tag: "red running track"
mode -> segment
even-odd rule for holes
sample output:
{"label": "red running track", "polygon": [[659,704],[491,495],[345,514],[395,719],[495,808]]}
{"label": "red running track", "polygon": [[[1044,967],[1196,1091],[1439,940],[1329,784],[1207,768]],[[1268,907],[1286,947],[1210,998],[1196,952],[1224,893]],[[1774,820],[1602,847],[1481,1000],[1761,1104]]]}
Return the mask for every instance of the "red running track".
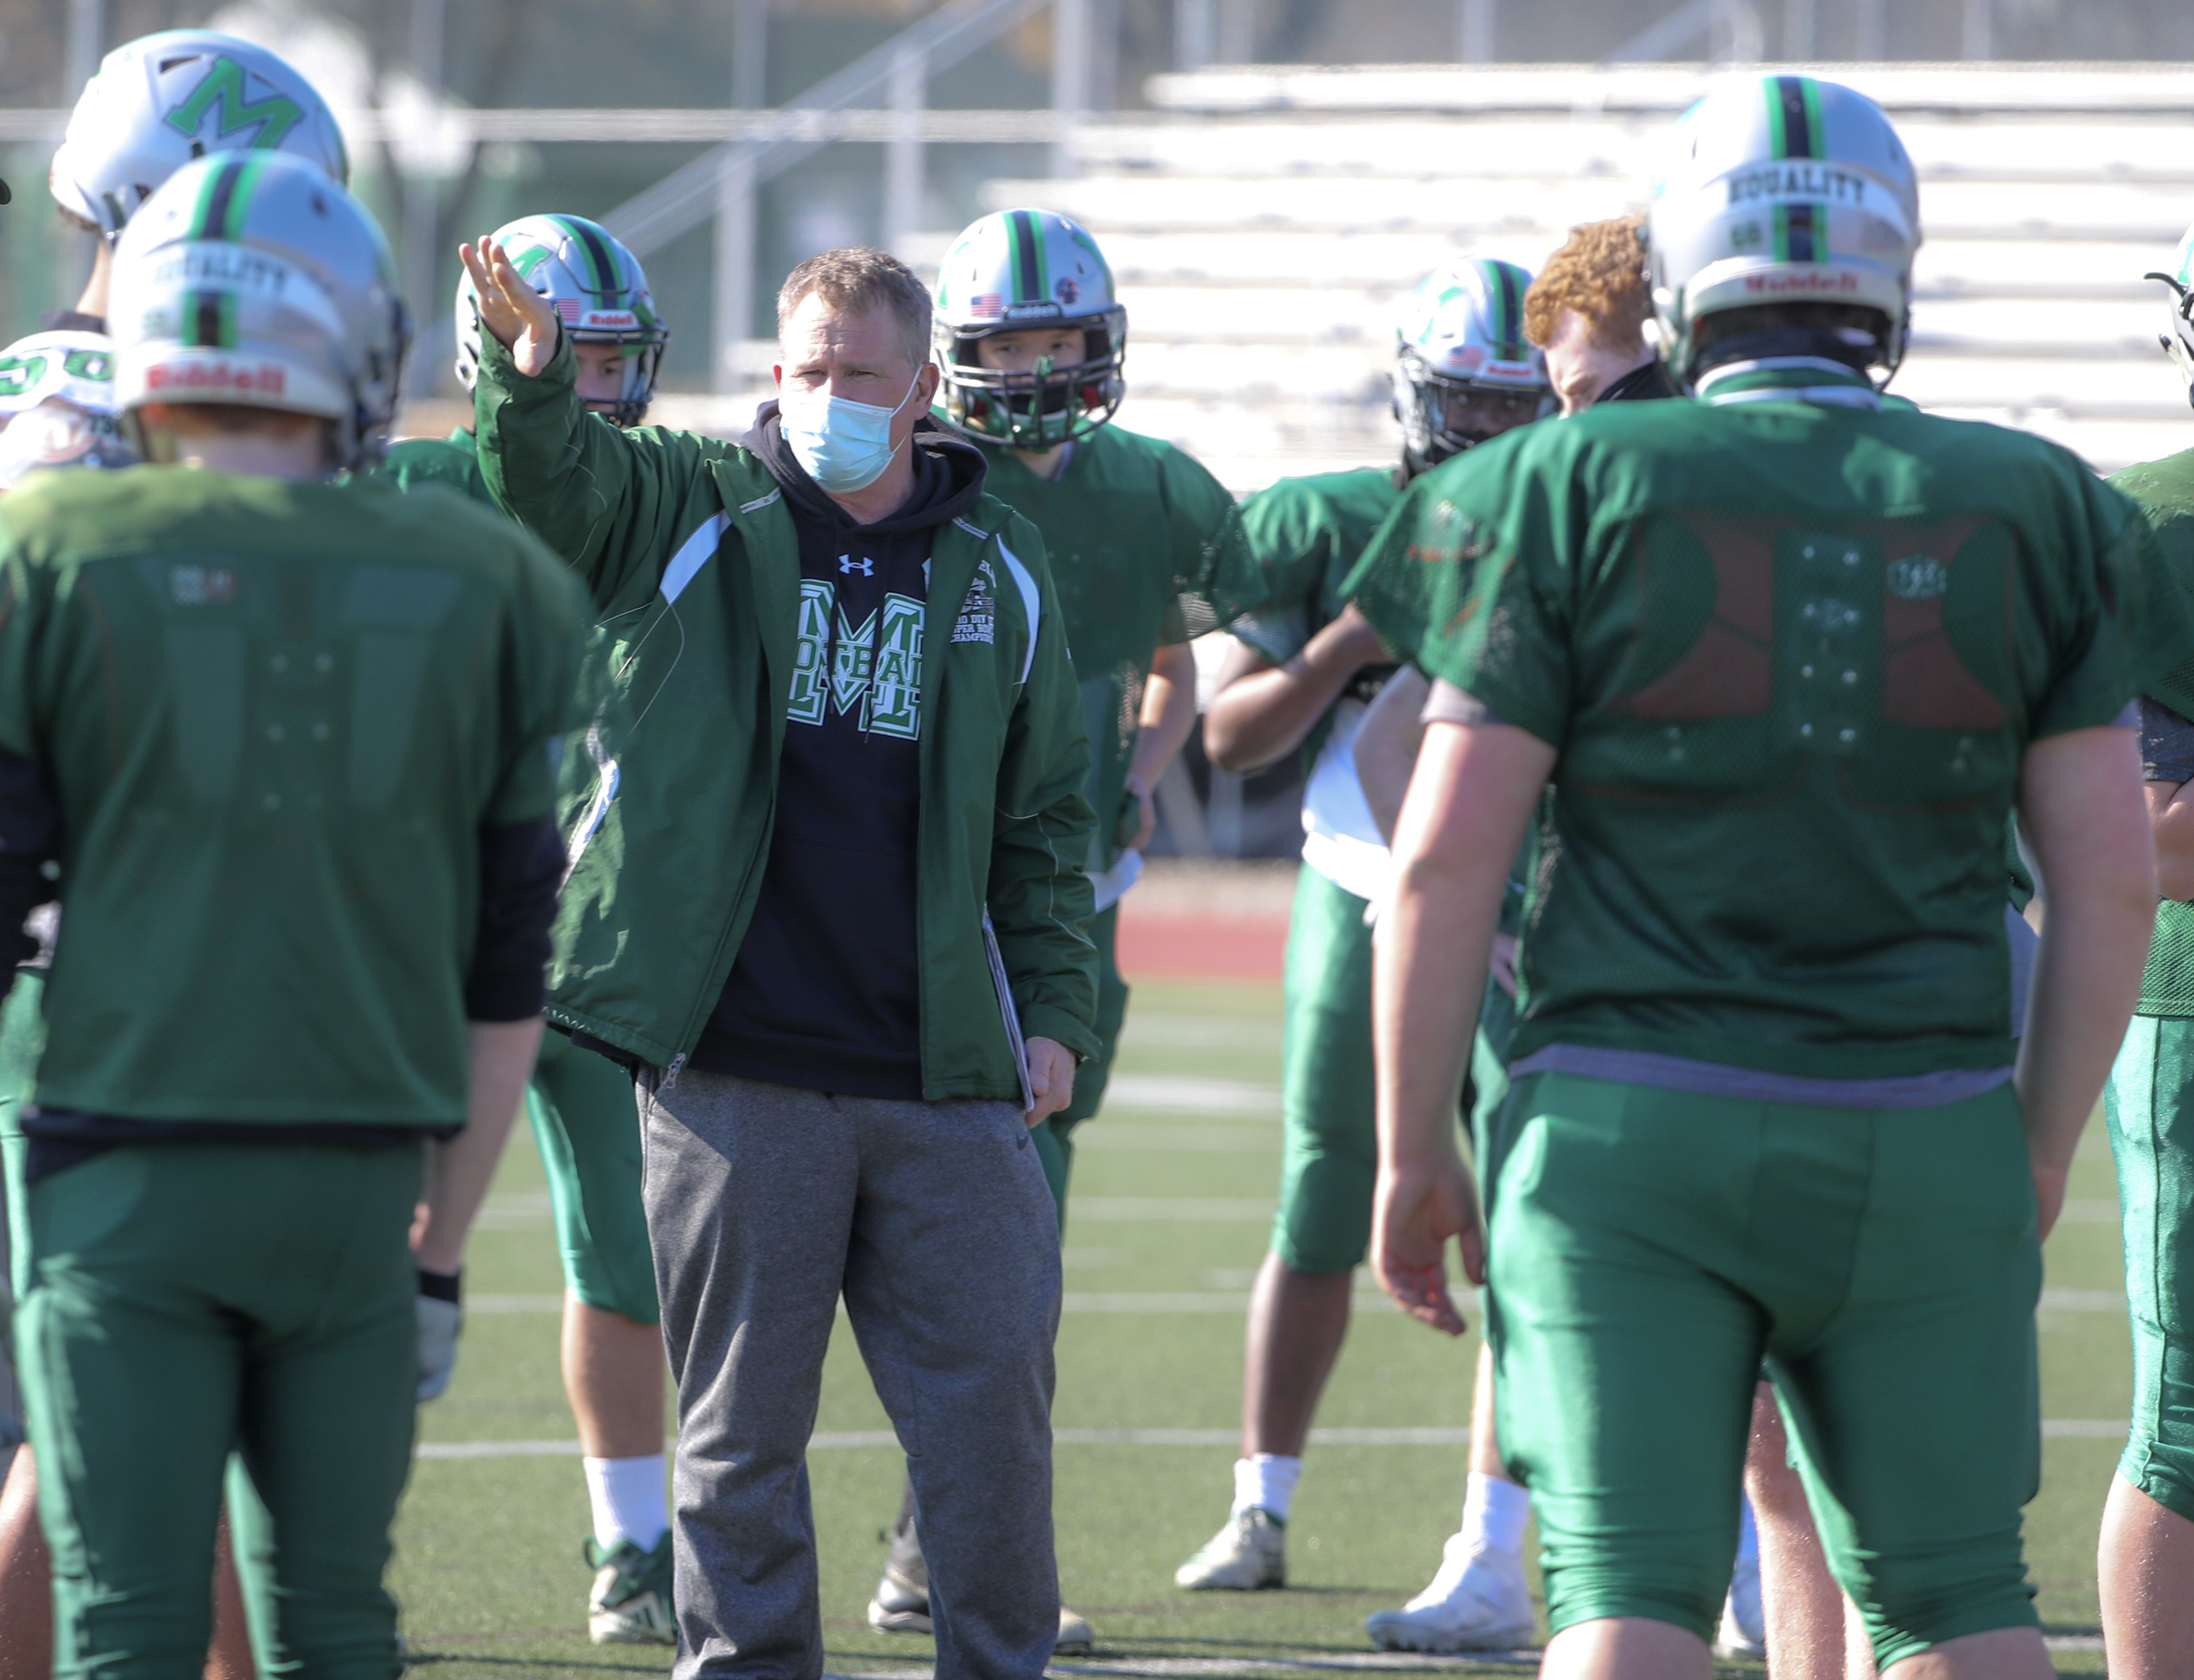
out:
{"label": "red running track", "polygon": [[1225,916],[1140,908],[1131,893],[1122,905],[1117,937],[1117,961],[1127,978],[1194,978],[1278,982],[1282,978],[1288,922],[1285,915]]}

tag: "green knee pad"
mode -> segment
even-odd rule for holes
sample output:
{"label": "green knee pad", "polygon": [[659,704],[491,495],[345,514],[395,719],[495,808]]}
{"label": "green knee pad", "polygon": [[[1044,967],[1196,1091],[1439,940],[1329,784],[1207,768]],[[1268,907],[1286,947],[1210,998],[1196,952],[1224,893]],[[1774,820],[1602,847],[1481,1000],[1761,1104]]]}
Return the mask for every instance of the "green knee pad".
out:
{"label": "green knee pad", "polygon": [[[1129,990],[1118,970],[1116,956],[1118,908],[1116,903],[1093,919],[1089,931],[1099,957],[1097,1012],[1094,1025],[1099,1045],[1097,1052],[1077,1069],[1072,1102],[1053,1120],[1063,1121],[1067,1131],[1098,1113],[1107,1086],[1129,998]],[[1071,1167],[1071,1149],[1068,1149],[1060,1181],[1054,1185],[1055,1199],[1064,1200],[1066,1167]]]}
{"label": "green knee pad", "polygon": [[576,1046],[560,1033],[546,1033],[528,1097],[528,1112],[548,1180],[551,1204],[567,1287],[585,1305],[646,1325],[658,1322],[659,1310],[640,1187],[641,1144],[630,1076],[602,1056]]}
{"label": "green knee pad", "polygon": [[2134,1371],[2132,1423],[2118,1471],[2134,1488],[2180,1516],[2194,1521],[2194,1018],[2135,1015],[2105,1087],[2105,1118],[2118,1180]]}
{"label": "green knee pad", "polygon": [[1367,1250],[1376,1159],[1374,1071],[1370,1041],[1371,931],[1364,920],[1367,900],[1345,890],[1306,863],[1300,871],[1285,957],[1283,1067],[1284,1156],[1279,1201],[1272,1230],[1272,1248],[1291,1270],[1308,1273],[1341,1273],[1361,1263]]}
{"label": "green knee pad", "polygon": [[1863,1110],[1738,1100],[1549,1073],[1519,1079],[1508,1099],[1489,1244],[1499,1436],[1511,1471],[1532,1488],[1554,1630],[1615,1615],[1663,1620],[1710,1639],[1728,1576],[1751,1399],[1763,1354],[1772,1373],[1833,1572],[1864,1614],[1882,1667],[1950,1637],[2034,1622],[2019,1544],[2020,1511],[2039,1481],[2039,1413],[2033,1323],[2041,1270],[2024,1132],[2010,1087],[1926,1109]]}

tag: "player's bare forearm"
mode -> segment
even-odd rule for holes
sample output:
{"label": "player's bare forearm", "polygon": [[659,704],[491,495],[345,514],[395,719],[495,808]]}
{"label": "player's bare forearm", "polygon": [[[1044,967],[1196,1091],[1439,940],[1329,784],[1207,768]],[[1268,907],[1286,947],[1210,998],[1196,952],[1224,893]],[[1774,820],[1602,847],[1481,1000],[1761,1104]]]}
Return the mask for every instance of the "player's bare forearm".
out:
{"label": "player's bare forearm", "polygon": [[1382,837],[1391,845],[1425,732],[1421,716],[1431,685],[1413,667],[1404,667],[1387,683],[1368,711],[1356,740],[1354,756],[1358,776],[1371,813]]}
{"label": "player's bare forearm", "polygon": [[2017,1079],[2045,1236],[2060,1207],[2072,1152],[2097,1100],[2138,997],[2154,915],[2157,870],[2134,731],[2110,727],[2073,731],[2034,742],[2025,753],[2019,790],[2019,823],[2038,863],[2045,912]]}
{"label": "player's bare forearm", "polygon": [[1509,864],[1555,759],[1552,748],[1512,725],[1439,724],[1429,728],[1395,836],[1395,889],[1375,945],[1373,1034],[1376,1064],[1379,1163],[1371,1253],[1381,1284],[1413,1317],[1454,1334],[1462,1327],[1445,1285],[1444,1250],[1450,1237],[1458,1240],[1466,1275],[1483,1280],[1483,1247],[1472,1183],[1456,1150],[1454,1120]]}
{"label": "player's bare forearm", "polygon": [[509,1023],[474,1022],[468,1024],[468,1093],[467,1124],[462,1133],[433,1150],[417,1259],[422,1270],[453,1274],[462,1264],[466,1237],[487,1191],[531,1077],[543,1030],[543,1022],[537,1017]]}
{"label": "player's bare forearm", "polygon": [[1146,845],[1155,827],[1154,788],[1186,743],[1197,721],[1197,668],[1192,646],[1186,642],[1162,645],[1156,650],[1139,715],[1139,732],[1125,783],[1141,804],[1142,817],[1134,846]]}
{"label": "player's bare forearm", "polygon": [[2179,783],[2151,782],[2145,788],[2156,855],[2158,892],[2163,897],[2182,902],[2194,901],[2194,783]]}
{"label": "player's bare forearm", "polygon": [[1299,746],[1364,665],[1382,662],[1388,657],[1375,630],[1352,604],[1284,665],[1275,667],[1243,645],[1231,651],[1205,721],[1205,746],[1214,765],[1243,774],[1274,763]]}

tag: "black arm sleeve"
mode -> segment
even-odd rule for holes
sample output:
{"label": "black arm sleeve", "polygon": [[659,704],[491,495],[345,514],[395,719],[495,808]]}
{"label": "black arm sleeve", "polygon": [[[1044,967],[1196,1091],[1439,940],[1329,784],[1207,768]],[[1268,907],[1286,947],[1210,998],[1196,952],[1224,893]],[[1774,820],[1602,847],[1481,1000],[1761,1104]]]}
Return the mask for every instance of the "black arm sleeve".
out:
{"label": "black arm sleeve", "polygon": [[32,909],[56,896],[44,869],[57,853],[60,810],[41,769],[31,760],[0,747],[0,962],[11,977],[14,966],[38,955],[40,941],[23,926]]}
{"label": "black arm sleeve", "polygon": [[2138,702],[2144,780],[2181,783],[2194,779],[2194,722],[2158,702],[2144,697]]}
{"label": "black arm sleeve", "polygon": [[550,953],[549,935],[565,857],[553,819],[547,816],[520,823],[483,825],[480,832],[480,891],[474,955],[464,989],[468,1019],[479,1022],[512,1022],[538,1016],[545,1001],[545,967]]}

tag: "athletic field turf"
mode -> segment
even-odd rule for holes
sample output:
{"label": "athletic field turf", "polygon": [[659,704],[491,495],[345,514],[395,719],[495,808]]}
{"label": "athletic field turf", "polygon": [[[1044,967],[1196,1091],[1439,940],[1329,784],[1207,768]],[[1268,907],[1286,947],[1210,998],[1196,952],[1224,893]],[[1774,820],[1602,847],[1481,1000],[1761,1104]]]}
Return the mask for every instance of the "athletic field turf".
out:
{"label": "athletic field turf", "polygon": [[[1056,1674],[1277,1677],[1307,1669],[1420,1669],[1513,1676],[1519,1665],[1372,1656],[1361,1632],[1367,1612],[1402,1603],[1428,1580],[1461,1504],[1473,1339],[1452,1344],[1406,1321],[1360,1285],[1359,1314],[1324,1408],[1290,1526],[1290,1588],[1253,1595],[1181,1594],[1170,1573],[1226,1517],[1239,1400],[1243,1301],[1264,1247],[1278,1161],[1277,986],[1170,981],[1139,985],[1107,1112],[1083,1128],[1070,1211],[1058,1396],[1057,1511],[1064,1594],[1095,1624],[1097,1656],[1060,1664]],[[422,1413],[422,1454],[399,1522],[394,1581],[416,1662],[449,1678],[663,1673],[669,1656],[658,1648],[592,1648],[583,1636],[585,1500],[556,1365],[559,1275],[540,1170],[522,1127],[470,1252],[463,1355],[451,1392]],[[2065,1222],[2052,1241],[2041,1338],[2046,1426],[2044,1487],[2030,1512],[2029,1554],[2060,1669],[2101,1673],[2092,1562],[2099,1506],[2117,1453],[2130,1384],[2110,1164],[2099,1118],[2085,1144]],[[836,1676],[921,1673],[930,1662],[928,1640],[874,1635],[863,1618],[900,1494],[900,1463],[841,1319],[811,1457],[830,1671]]]}

